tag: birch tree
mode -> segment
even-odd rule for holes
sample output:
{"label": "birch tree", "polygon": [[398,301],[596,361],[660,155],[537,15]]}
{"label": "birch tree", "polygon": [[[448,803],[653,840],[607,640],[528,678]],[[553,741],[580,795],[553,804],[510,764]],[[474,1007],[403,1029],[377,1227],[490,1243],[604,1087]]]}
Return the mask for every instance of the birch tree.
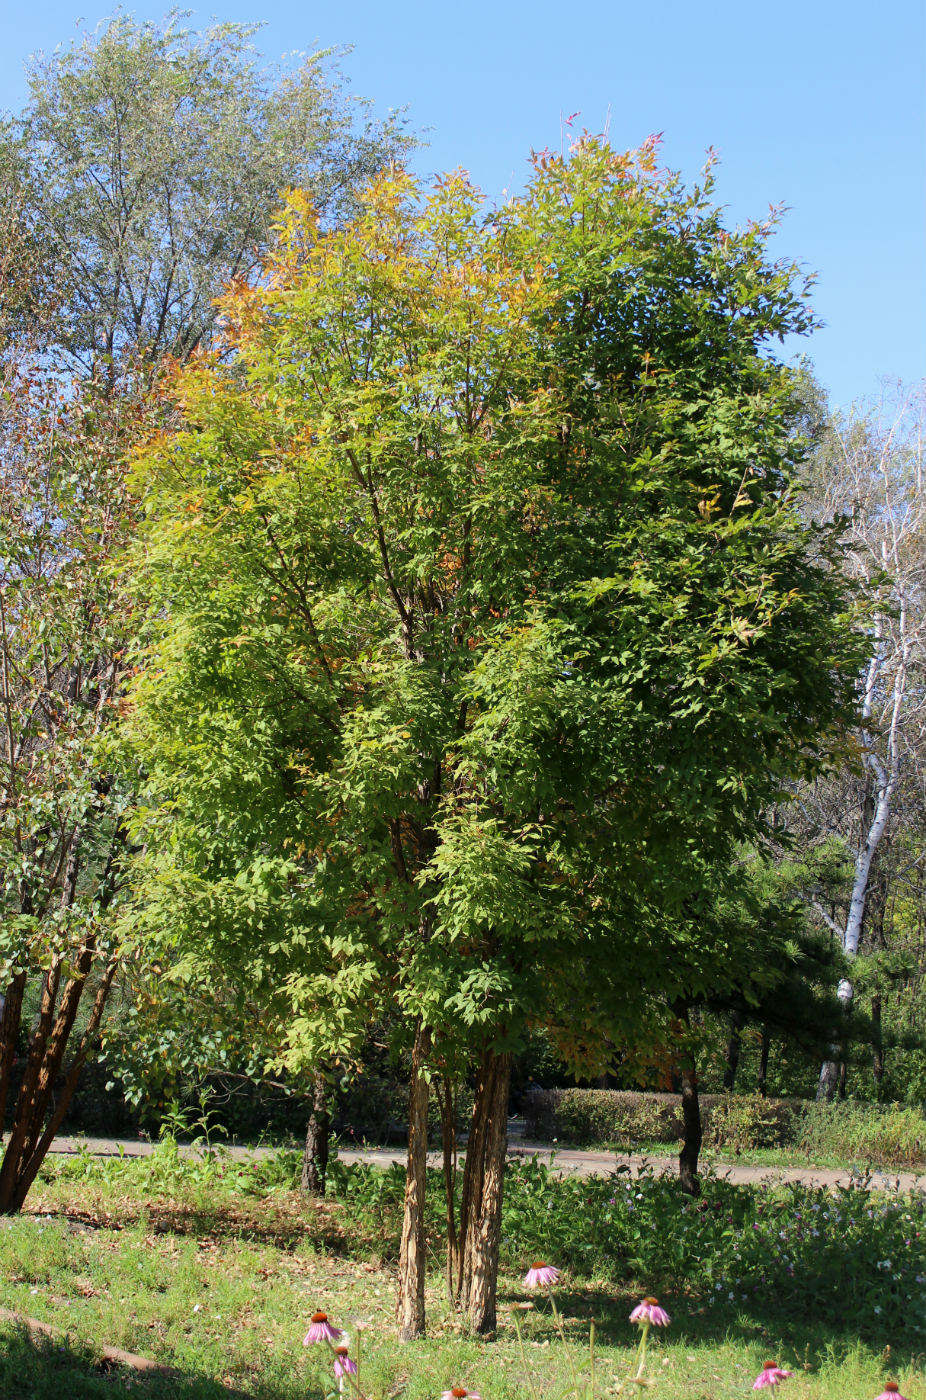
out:
{"label": "birch tree", "polygon": [[[818,917],[839,940],[848,959],[856,959],[862,943],[875,868],[892,821],[896,821],[902,785],[922,771],[926,705],[926,501],[924,474],[924,392],[922,387],[885,397],[874,411],[835,421],[815,459],[810,486],[816,514],[845,523],[845,566],[864,598],[868,657],[860,682],[860,722],[854,743],[863,779],[852,808],[830,811],[830,834],[840,833],[854,846],[851,882],[846,905],[839,918],[811,893]],[[841,1055],[836,1044],[819,1072],[818,1098],[831,1100],[839,1085]],[[851,977],[841,978],[837,992],[846,1016],[852,1008],[854,991]]]}

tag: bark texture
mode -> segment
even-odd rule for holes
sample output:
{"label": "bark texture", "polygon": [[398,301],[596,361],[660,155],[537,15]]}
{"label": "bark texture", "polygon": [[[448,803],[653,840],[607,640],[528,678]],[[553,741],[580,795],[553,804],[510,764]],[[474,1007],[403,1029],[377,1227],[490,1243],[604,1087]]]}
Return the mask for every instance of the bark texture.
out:
{"label": "bark texture", "polygon": [[[679,1176],[682,1190],[695,1197],[700,1194],[700,1185],[698,1177],[698,1160],[703,1138],[698,1088],[697,1070],[693,1052],[687,1044],[678,1065],[681,1088],[681,1102],[683,1122],[683,1144],[679,1157]],[[687,1032],[690,1022],[689,1007],[679,1003],[675,1010],[683,1027]]]}
{"label": "bark texture", "polygon": [[426,1187],[428,1083],[424,1073],[424,1064],[430,1048],[430,1033],[419,1025],[414,1042],[409,1097],[408,1124],[408,1149],[402,1232],[398,1273],[396,1316],[400,1339],[406,1341],[424,1337],[426,1328],[425,1302],[426,1250],[424,1223],[424,1211]]}
{"label": "bark texture", "polygon": [[[88,1022],[69,1064],[65,1069],[65,1055],[95,951],[95,942],[91,937],[83,949],[58,1001],[62,959],[56,958],[45,975],[39,1013],[22,1082],[16,1101],[0,1170],[0,1214],[18,1213],[71,1103],[86,1059],[96,1046],[99,1027],[119,960],[114,956],[108,961],[98,984]],[[22,1007],[22,994],[16,988],[9,988],[0,1025],[0,1061],[12,1065],[11,1045],[15,1047]],[[6,1082],[1,1097],[6,1100]]]}
{"label": "bark texture", "polygon": [[492,1333],[496,1326],[496,1291],[507,1139],[507,1116],[511,1071],[511,1054],[486,1050],[482,1057],[476,1087],[471,1128],[465,1159],[458,1238],[461,1255],[458,1266],[458,1286],[461,1306],[469,1327],[476,1334]]}
{"label": "bark texture", "polygon": [[310,1196],[324,1197],[326,1190],[326,1182],[329,1157],[330,1115],[328,1107],[327,1086],[324,1074],[316,1073],[313,1078],[312,1107],[308,1121],[301,1173],[301,1190]]}

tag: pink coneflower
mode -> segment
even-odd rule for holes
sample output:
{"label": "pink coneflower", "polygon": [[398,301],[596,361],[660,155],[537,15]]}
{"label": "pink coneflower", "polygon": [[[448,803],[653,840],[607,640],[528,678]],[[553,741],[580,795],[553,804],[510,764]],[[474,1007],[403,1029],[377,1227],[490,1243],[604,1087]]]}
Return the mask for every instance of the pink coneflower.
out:
{"label": "pink coneflower", "polygon": [[555,1283],[558,1279],[560,1271],[556,1267],[549,1265],[542,1261],[537,1261],[529,1269],[523,1281],[524,1287],[531,1289],[538,1287],[548,1287]]}
{"label": "pink coneflower", "polygon": [[304,1346],[323,1341],[335,1341],[342,1335],[340,1329],[335,1328],[330,1324],[326,1313],[321,1311],[313,1314],[311,1320],[311,1324],[303,1341]]}
{"label": "pink coneflower", "polygon": [[454,1387],[442,1393],[441,1400],[481,1400],[481,1398],[477,1393],[468,1391],[462,1387]]}
{"label": "pink coneflower", "polygon": [[885,1385],[884,1389],[880,1395],[875,1400],[904,1400],[904,1397],[899,1393],[899,1384],[893,1381],[888,1381]]}
{"label": "pink coneflower", "polygon": [[665,1326],[671,1322],[670,1317],[664,1309],[659,1306],[658,1299],[654,1297],[645,1297],[633,1310],[630,1315],[630,1321],[648,1325]]}
{"label": "pink coneflower", "polygon": [[335,1347],[334,1374],[337,1379],[349,1374],[357,1374],[357,1363],[348,1356],[348,1346],[339,1345]]}
{"label": "pink coneflower", "polygon": [[778,1367],[777,1363],[773,1361],[768,1361],[764,1363],[762,1371],[753,1384],[753,1389],[758,1389],[778,1384],[782,1380],[791,1376],[791,1372]]}

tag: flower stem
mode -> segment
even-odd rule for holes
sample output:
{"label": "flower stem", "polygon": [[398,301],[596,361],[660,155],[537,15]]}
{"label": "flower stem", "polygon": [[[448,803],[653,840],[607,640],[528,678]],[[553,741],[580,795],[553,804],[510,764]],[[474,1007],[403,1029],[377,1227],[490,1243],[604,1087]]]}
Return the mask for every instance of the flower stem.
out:
{"label": "flower stem", "polygon": [[637,1354],[638,1364],[635,1380],[642,1377],[645,1367],[647,1338],[650,1325],[649,1320],[644,1320],[641,1325],[641,1338]]}
{"label": "flower stem", "polygon": [[[338,1377],[338,1384],[339,1393],[344,1394],[344,1381],[346,1377],[348,1392],[353,1391],[357,1400],[365,1400],[359,1384],[359,1348],[360,1342],[358,1333],[358,1349],[357,1370],[356,1374],[346,1371],[344,1375]],[[337,1359],[337,1350],[330,1338],[325,1338],[326,1343],[334,1358]]]}
{"label": "flower stem", "polygon": [[593,1318],[590,1323],[589,1340],[590,1364],[590,1400],[594,1400],[596,1384],[595,1365],[595,1324]]}
{"label": "flower stem", "polygon": [[525,1352],[520,1326],[516,1312],[512,1314],[518,1341],[520,1355],[530,1390],[532,1400],[539,1400],[534,1382],[534,1373],[532,1368],[528,1364]]}
{"label": "flower stem", "polygon": [[577,1375],[572,1357],[566,1337],[562,1321],[553,1297],[552,1290],[548,1290],[548,1295],[554,1319],[566,1353],[566,1357],[572,1380],[574,1393],[577,1400],[581,1400]]}

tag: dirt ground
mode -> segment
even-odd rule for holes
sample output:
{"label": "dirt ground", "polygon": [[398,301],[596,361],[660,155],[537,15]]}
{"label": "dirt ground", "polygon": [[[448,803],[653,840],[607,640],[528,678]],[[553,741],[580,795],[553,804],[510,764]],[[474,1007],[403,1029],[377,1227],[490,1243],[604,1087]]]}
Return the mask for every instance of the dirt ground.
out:
{"label": "dirt ground", "polygon": [[[620,1166],[627,1166],[635,1176],[644,1168],[658,1173],[677,1173],[677,1160],[670,1155],[649,1157],[611,1152],[561,1149],[515,1140],[509,1150],[509,1158],[532,1157],[552,1163],[554,1170],[565,1175],[593,1176],[608,1175]],[[786,1168],[745,1165],[724,1162],[713,1167],[717,1174],[737,1184],[764,1181],[800,1181],[832,1188],[848,1185],[851,1179],[850,1169]],[[75,1154],[82,1148],[100,1156],[141,1156],[150,1154],[154,1146],[145,1139],[118,1139],[62,1136],[56,1140],[51,1150],[53,1154]],[[871,1185],[876,1188],[917,1189],[926,1192],[926,1173],[879,1170],[872,1174]],[[381,1165],[406,1162],[403,1148],[363,1149],[339,1148],[338,1157],[345,1162],[364,1161]],[[233,1147],[230,1153],[240,1157],[267,1155],[272,1149]],[[440,1166],[440,1154],[431,1153],[428,1164]]]}

